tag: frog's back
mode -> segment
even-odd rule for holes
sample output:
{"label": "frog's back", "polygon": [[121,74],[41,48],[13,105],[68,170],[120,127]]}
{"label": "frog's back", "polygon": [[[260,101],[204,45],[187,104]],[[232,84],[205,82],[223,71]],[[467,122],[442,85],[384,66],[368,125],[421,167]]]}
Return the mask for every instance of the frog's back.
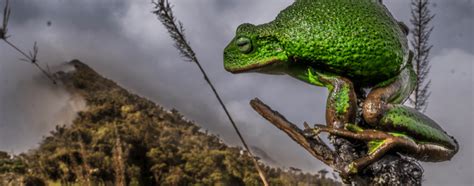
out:
{"label": "frog's back", "polygon": [[274,21],[268,24],[272,28],[289,55],[297,58],[296,62],[306,62],[334,73],[342,74],[362,84],[374,84],[388,79],[397,75],[408,59],[408,50],[406,37],[396,21],[384,5],[375,0],[297,0],[294,4],[282,11]]}

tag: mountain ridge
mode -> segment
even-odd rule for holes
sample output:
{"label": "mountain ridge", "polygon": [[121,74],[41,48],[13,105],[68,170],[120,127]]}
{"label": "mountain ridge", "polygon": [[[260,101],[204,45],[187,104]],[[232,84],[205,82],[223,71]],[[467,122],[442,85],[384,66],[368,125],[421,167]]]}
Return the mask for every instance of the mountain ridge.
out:
{"label": "mountain ridge", "polygon": [[[186,119],[175,109],[169,111],[147,99],[131,93],[114,82],[103,77],[88,66],[78,60],[74,60],[68,63],[76,69],[68,72],[60,72],[56,74],[64,85],[69,91],[82,97],[86,102],[86,108],[78,113],[76,118],[70,126],[59,126],[40,142],[39,147],[28,152],[13,157],[5,153],[0,153],[0,184],[5,183],[32,183],[36,185],[56,183],[70,183],[87,184],[96,183],[110,185],[230,185],[261,185],[257,171],[253,166],[251,158],[239,147],[232,147],[227,145],[215,135],[209,133],[192,122]],[[271,185],[338,185],[339,183],[321,174],[312,174],[266,166],[262,164]]]}

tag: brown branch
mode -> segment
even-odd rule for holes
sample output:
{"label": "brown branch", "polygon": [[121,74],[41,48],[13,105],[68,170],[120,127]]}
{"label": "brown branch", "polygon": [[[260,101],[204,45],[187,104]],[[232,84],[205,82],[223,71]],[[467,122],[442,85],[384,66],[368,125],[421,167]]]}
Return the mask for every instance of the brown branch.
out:
{"label": "brown branch", "polygon": [[279,113],[273,110],[257,98],[256,98],[252,100],[251,99],[250,104],[255,111],[256,111],[262,116],[269,121],[275,126],[284,132],[309,152],[313,156],[321,161],[327,165],[335,169],[340,169],[334,165],[337,156],[324,142],[307,138],[303,130],[299,129],[296,125],[290,122],[283,116]]}
{"label": "brown branch", "polygon": [[[255,98],[249,102],[253,109],[266,119],[272,124],[284,132],[292,139],[304,148],[313,156],[328,166],[332,168],[337,172],[338,172],[345,182],[353,182],[362,184],[367,183],[357,176],[348,177],[345,173],[344,168],[348,163],[341,159],[337,152],[333,151],[321,140],[316,136],[315,138],[307,136],[307,133],[296,126],[296,125],[289,121],[282,115],[276,111],[273,110],[268,106],[257,98]],[[309,127],[305,122],[305,128],[309,130]]]}
{"label": "brown branch", "polygon": [[[399,185],[403,184],[410,185],[420,185],[423,172],[422,168],[416,161],[405,158],[397,154],[387,154],[379,161],[369,166],[366,170],[362,171],[357,175],[348,175],[344,174],[344,168],[348,163],[366,153],[366,149],[356,143],[358,141],[351,141],[334,136],[330,136],[331,142],[335,148],[334,152],[323,142],[319,139],[308,135],[294,124],[289,121],[282,115],[265,104],[256,97],[250,103],[253,109],[275,126],[284,132],[309,152],[310,154],[338,172],[345,183],[352,183],[356,185]],[[307,124],[304,125],[307,129]]]}

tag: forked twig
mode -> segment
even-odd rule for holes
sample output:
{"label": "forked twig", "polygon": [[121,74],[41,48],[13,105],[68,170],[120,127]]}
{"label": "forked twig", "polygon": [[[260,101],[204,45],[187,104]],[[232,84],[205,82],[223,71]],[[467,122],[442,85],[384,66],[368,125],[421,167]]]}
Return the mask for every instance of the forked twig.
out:
{"label": "forked twig", "polygon": [[32,64],[44,74],[48,79],[52,81],[53,84],[56,84],[56,81],[53,75],[51,75],[52,73],[46,70],[39,65],[38,62],[37,56],[38,56],[39,49],[36,42],[34,44],[32,51],[29,51],[28,54],[20,49],[14,44],[7,40],[10,36],[8,34],[8,24],[11,12],[11,10],[9,6],[9,0],[6,0],[5,6],[3,14],[3,19],[2,26],[0,29],[0,40],[2,40],[15,50],[25,57],[20,59],[22,61],[28,62]]}

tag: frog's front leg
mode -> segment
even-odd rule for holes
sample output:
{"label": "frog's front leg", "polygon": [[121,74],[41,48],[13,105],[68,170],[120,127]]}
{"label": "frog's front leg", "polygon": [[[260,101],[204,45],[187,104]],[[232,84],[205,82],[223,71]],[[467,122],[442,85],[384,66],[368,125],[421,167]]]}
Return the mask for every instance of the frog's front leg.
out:
{"label": "frog's front leg", "polygon": [[308,82],[315,85],[327,87],[330,92],[327,99],[326,110],[326,122],[327,126],[337,128],[342,128],[347,123],[354,123],[356,114],[357,106],[357,99],[352,82],[348,79],[340,76],[322,73],[313,69],[312,67],[307,69],[306,77]]}

